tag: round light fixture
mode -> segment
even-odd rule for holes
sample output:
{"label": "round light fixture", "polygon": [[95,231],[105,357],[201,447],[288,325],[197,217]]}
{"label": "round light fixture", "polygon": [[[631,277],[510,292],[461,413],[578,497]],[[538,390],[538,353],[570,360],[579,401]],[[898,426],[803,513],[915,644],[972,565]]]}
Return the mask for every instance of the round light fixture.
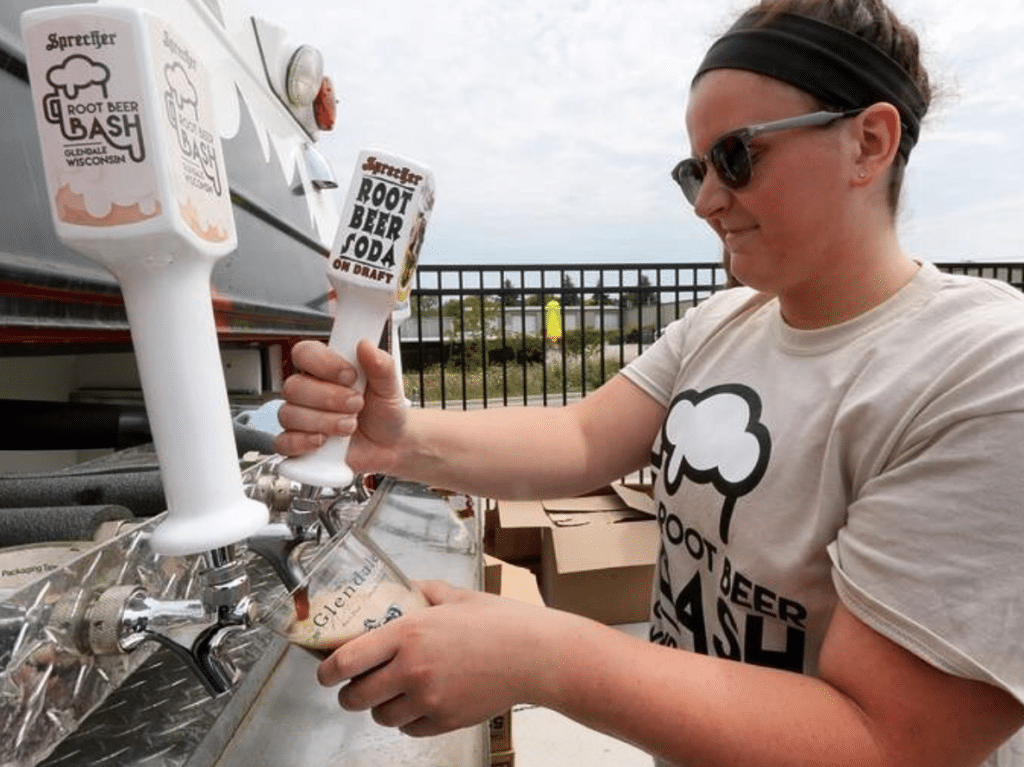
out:
{"label": "round light fixture", "polygon": [[301,45],[294,53],[288,64],[286,74],[286,92],[289,100],[295,107],[307,107],[312,104],[321,88],[321,83],[324,76],[324,61],[321,52],[317,49],[308,45]]}

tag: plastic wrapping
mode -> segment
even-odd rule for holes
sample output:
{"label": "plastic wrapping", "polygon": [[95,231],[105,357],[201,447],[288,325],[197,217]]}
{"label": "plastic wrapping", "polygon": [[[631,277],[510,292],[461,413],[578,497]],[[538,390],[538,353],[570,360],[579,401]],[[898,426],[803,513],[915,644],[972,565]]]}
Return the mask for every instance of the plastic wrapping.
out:
{"label": "plastic wrapping", "polygon": [[33,764],[45,757],[70,733],[159,646],[147,641],[129,654],[97,656],[81,651],[82,638],[74,635],[81,625],[81,614],[99,591],[118,585],[136,584],[155,597],[166,599],[188,599],[198,593],[199,559],[163,558],[154,555],[148,545],[148,534],[159,521],[159,517],[85,553],[51,573],[19,589],[0,604],[0,730],[7,736],[0,741],[0,767]]}

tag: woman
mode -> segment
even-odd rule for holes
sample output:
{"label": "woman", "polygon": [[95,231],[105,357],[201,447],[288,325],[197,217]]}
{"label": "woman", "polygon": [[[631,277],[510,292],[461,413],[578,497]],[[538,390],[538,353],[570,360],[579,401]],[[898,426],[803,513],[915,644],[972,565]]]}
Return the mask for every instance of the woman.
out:
{"label": "woman", "polygon": [[915,37],[881,1],[768,0],[751,9],[711,48],[692,83],[686,122],[694,154],[672,172],[695,211],[719,234],[741,287],[713,296],[672,326],[650,351],[582,402],[567,407],[462,412],[403,410],[390,359],[365,342],[357,354],[369,378],[365,397],[352,392],[353,367],[317,343],[295,347],[296,376],[287,381],[278,449],[292,455],[314,448],[330,433],[353,434],[349,465],[497,498],[542,498],[586,491],[653,462],[662,539],[653,597],[650,644],[579,617],[429,583],[422,588],[434,606],[339,648],[317,671],[322,685],[342,683],[338,700],[345,709],[372,709],[377,722],[423,736],[478,722],[518,701],[543,705],[637,745],[666,763],[694,765],[1024,765],[1024,748],[1014,733],[1024,725],[1022,562],[1024,475],[1017,467],[1024,417],[1024,299],[1005,285],[944,275],[904,254],[895,233],[901,176],[929,102]]}

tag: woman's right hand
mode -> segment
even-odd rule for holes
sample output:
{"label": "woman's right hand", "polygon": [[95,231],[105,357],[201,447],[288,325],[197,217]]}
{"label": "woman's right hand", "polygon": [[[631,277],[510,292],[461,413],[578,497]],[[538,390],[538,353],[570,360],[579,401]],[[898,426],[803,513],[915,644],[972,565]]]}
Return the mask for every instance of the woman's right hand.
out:
{"label": "woman's right hand", "polygon": [[351,436],[346,463],[354,470],[361,473],[388,472],[394,466],[406,421],[405,396],[398,386],[394,361],[388,353],[364,339],[357,346],[358,363],[366,377],[365,391],[361,394],[355,387],[358,370],[348,361],[320,341],[302,341],[293,348],[292,360],[295,373],[287,378],[282,388],[285,404],[279,409],[278,419],[285,430],[275,438],[275,449],[284,456],[297,456],[310,452],[323,444],[328,436]]}

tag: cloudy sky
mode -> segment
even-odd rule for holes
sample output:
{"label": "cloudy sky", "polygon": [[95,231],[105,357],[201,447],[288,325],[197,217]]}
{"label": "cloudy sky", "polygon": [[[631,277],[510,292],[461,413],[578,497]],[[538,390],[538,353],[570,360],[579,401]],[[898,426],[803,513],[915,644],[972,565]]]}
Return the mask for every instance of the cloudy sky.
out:
{"label": "cloudy sky", "polygon": [[[667,172],[690,149],[682,126],[688,82],[704,51],[747,2],[692,0],[248,0],[258,14],[287,28],[294,42],[321,47],[340,102],[337,128],[320,142],[345,186],[360,148],[384,148],[427,164],[436,174],[437,202],[423,252],[424,263],[587,263],[714,260],[719,251],[716,239],[686,206]],[[926,61],[940,92],[910,163],[900,227],[906,249],[927,260],[1024,260],[1024,151],[1021,146],[1024,119],[1024,4],[1019,0],[976,0],[966,4],[931,0],[889,0],[896,12],[920,31]]]}

